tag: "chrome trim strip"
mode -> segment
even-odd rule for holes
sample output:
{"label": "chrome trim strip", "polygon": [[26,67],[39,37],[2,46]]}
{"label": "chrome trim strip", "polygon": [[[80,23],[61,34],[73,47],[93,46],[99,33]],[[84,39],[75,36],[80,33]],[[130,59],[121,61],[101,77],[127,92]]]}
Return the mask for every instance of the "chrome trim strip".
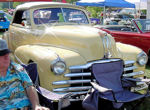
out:
{"label": "chrome trim strip", "polygon": [[107,49],[109,49],[109,41],[108,36],[105,36],[104,38],[105,40]]}
{"label": "chrome trim strip", "polygon": [[78,77],[87,76],[91,76],[91,73],[89,72],[85,73],[68,73],[63,76],[68,77]]}
{"label": "chrome trim strip", "polygon": [[[82,91],[78,92],[71,92],[71,94],[76,95],[86,94],[90,91]],[[56,92],[54,93],[61,94],[65,94],[69,92],[64,92],[58,93],[60,92]]]}
{"label": "chrome trim strip", "polygon": [[130,64],[134,64],[135,62],[136,61],[128,60],[130,61],[125,61],[124,64],[126,65]]}
{"label": "chrome trim strip", "polygon": [[80,92],[72,92],[73,95],[77,95],[86,94],[89,92],[87,91],[82,91]]}
{"label": "chrome trim strip", "polygon": [[83,86],[81,87],[70,87],[60,88],[56,88],[52,90],[55,92],[66,92],[79,91],[87,90],[91,89],[91,86]]}
{"label": "chrome trim strip", "polygon": [[53,85],[60,85],[73,84],[79,84],[86,83],[90,83],[91,80],[66,80],[62,81],[57,81],[53,82]]}
{"label": "chrome trim strip", "polygon": [[136,87],[132,89],[130,90],[134,92],[137,91],[142,90],[147,88],[147,86],[142,86],[144,87]]}
{"label": "chrome trim strip", "polygon": [[92,64],[97,63],[106,63],[114,61],[119,61],[121,59],[109,59],[105,60],[100,60],[91,62],[84,65],[72,66],[69,67],[70,70],[79,69],[86,69],[92,66]]}
{"label": "chrome trim strip", "polygon": [[112,44],[111,39],[107,36],[109,43],[109,48],[108,49],[110,50],[112,46]]}
{"label": "chrome trim strip", "polygon": [[133,88],[135,92],[136,91],[137,91],[145,89],[149,86],[145,85],[141,86],[143,87],[137,87]]}
{"label": "chrome trim strip", "polygon": [[[87,76],[91,76],[91,73],[89,72],[85,73],[68,73],[63,76],[68,77],[78,77]],[[134,72],[126,74],[123,74],[124,77],[129,77],[139,75],[141,75],[145,73],[142,71],[138,71],[140,72]]]}
{"label": "chrome trim strip", "polygon": [[136,72],[125,74],[122,75],[125,77],[129,77],[139,75],[141,75],[145,73],[142,71],[138,71],[140,72]]}
{"label": "chrome trim strip", "polygon": [[104,56],[106,53],[106,46],[105,43],[106,45],[104,37],[101,37],[102,39],[104,50]]}
{"label": "chrome trim strip", "polygon": [[[98,63],[106,63],[114,61],[117,61],[121,59],[108,59],[106,60],[100,60],[91,62],[84,65],[70,66],[69,68],[70,70],[79,69],[86,69],[90,67],[91,66],[93,65],[91,64]],[[124,62],[126,66],[128,64],[132,64],[133,63],[134,65],[135,61],[131,61],[133,60],[130,61],[126,61]]]}
{"label": "chrome trim strip", "polygon": [[135,66],[133,66],[131,67],[124,68],[124,71],[128,71],[133,70],[138,68]]}
{"label": "chrome trim strip", "polygon": [[146,83],[144,82],[136,82],[137,87],[139,85],[144,85]]}

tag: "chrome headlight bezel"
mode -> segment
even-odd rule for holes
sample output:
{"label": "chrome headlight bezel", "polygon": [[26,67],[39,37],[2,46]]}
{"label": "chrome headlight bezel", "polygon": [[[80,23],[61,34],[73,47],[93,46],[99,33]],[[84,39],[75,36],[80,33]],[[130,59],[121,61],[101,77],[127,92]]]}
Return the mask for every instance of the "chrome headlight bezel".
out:
{"label": "chrome headlight bezel", "polygon": [[146,64],[148,60],[147,54],[143,51],[141,53],[137,55],[137,63],[141,66],[147,65]]}
{"label": "chrome headlight bezel", "polygon": [[60,59],[57,59],[53,61],[51,65],[51,67],[52,73],[53,71],[56,75],[60,75],[64,73],[65,73],[66,69],[66,62],[65,64],[64,60]]}

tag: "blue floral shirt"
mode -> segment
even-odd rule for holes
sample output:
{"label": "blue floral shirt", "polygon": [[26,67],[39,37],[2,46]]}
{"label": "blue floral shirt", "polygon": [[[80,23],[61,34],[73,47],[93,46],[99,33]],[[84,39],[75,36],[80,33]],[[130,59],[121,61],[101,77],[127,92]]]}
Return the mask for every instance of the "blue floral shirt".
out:
{"label": "blue floral shirt", "polygon": [[22,66],[20,66],[20,65],[13,62],[12,61],[7,71],[7,73],[5,77],[1,77],[0,75],[0,110],[9,110],[15,108],[22,108],[30,105],[31,104],[26,94],[25,89],[26,88],[33,85],[33,84],[30,78]]}

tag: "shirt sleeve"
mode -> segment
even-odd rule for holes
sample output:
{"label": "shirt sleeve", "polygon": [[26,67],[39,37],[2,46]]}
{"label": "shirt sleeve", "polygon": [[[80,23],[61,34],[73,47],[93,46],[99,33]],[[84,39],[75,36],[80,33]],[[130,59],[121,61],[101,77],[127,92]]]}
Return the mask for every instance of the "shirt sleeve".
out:
{"label": "shirt sleeve", "polygon": [[11,62],[12,66],[14,67],[18,74],[18,76],[22,83],[22,86],[25,88],[32,86],[33,86],[33,83],[31,79],[26,71],[25,67],[24,67],[19,64],[17,64],[13,62]]}
{"label": "shirt sleeve", "polygon": [[24,88],[29,88],[27,87],[33,86],[33,85],[32,81],[27,73],[23,67],[23,70],[20,72],[19,73],[22,83],[22,84]]}

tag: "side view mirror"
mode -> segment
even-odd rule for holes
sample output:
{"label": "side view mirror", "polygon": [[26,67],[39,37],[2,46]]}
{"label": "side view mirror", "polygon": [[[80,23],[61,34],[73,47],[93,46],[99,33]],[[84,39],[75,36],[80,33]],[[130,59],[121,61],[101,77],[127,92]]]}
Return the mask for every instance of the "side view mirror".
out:
{"label": "side view mirror", "polygon": [[30,26],[30,24],[25,20],[24,19],[21,23],[22,26]]}

